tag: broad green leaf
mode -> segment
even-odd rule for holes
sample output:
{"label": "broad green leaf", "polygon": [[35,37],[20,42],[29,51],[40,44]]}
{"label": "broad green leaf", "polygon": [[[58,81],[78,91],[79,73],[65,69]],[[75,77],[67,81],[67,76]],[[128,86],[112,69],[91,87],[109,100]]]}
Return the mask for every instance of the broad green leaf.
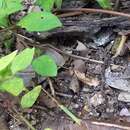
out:
{"label": "broad green leaf", "polygon": [[51,11],[54,5],[54,1],[56,0],[37,0],[36,4],[37,4],[42,7],[45,11]]}
{"label": "broad green leaf", "polygon": [[8,66],[4,69],[1,71],[0,72],[0,82],[5,80],[9,78],[12,74],[11,70],[10,69],[10,65]]}
{"label": "broad green leaf", "polygon": [[62,0],[55,0],[55,4],[58,9],[60,9],[62,5]]}
{"label": "broad green leaf", "polygon": [[13,60],[15,57],[17,53],[17,51],[15,51],[10,54],[1,58],[0,61],[0,71],[1,71],[7,67]]}
{"label": "broad green leaf", "polygon": [[96,0],[102,8],[107,9],[112,9],[111,2],[108,0]]}
{"label": "broad green leaf", "polygon": [[0,16],[0,27],[8,27],[8,17],[5,16],[3,17]]}
{"label": "broad green leaf", "polygon": [[38,86],[36,87],[23,96],[21,100],[21,104],[22,108],[28,108],[33,106],[33,105],[37,99],[41,91],[41,86]]}
{"label": "broad green leaf", "polygon": [[8,19],[8,15],[9,15],[18,11],[22,9],[23,7],[21,3],[21,0],[0,0],[0,27],[7,27],[9,22]]}
{"label": "broad green leaf", "polygon": [[0,3],[0,9],[3,13],[4,11],[4,14],[8,15],[16,12],[22,9],[23,7],[21,3],[23,1],[19,0],[2,0]]}
{"label": "broad green leaf", "polygon": [[28,48],[24,50],[17,55],[12,62],[11,69],[12,73],[14,74],[19,71],[21,71],[25,69],[31,64],[33,57],[35,49],[33,47],[32,49]]}
{"label": "broad green leaf", "polygon": [[20,27],[25,28],[30,32],[39,31],[39,32],[42,31],[47,31],[53,29],[57,27],[61,27],[62,25],[60,21],[56,16],[49,12],[33,12],[29,14],[22,19],[20,21],[18,24],[18,26],[22,26]]}
{"label": "broad green leaf", "polygon": [[11,78],[5,81],[0,85],[0,89],[9,93],[15,96],[17,96],[24,90],[25,90],[24,84],[22,79],[17,77],[12,77],[14,78]]}
{"label": "broad green leaf", "polygon": [[63,105],[59,105],[60,108],[70,117],[71,117],[71,119],[77,123],[79,126],[81,124],[81,120],[78,118],[72,113],[64,106]]}
{"label": "broad green leaf", "polygon": [[56,64],[52,58],[50,56],[46,55],[43,55],[35,59],[32,63],[32,67],[34,70],[35,71],[42,76],[53,77],[57,75],[57,68]]}

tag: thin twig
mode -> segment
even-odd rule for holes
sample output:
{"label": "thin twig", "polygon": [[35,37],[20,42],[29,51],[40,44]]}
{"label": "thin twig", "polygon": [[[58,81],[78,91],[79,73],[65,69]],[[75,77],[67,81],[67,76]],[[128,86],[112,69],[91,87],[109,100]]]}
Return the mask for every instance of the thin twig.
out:
{"label": "thin twig", "polygon": [[59,11],[64,12],[78,12],[76,11],[87,13],[103,13],[112,15],[117,16],[121,16],[130,18],[130,14],[125,13],[121,12],[114,11],[110,10],[101,9],[87,8],[73,8],[71,9],[62,9]]}
{"label": "thin twig", "polygon": [[[15,34],[18,36],[22,37],[31,42],[32,43],[27,42],[28,45],[32,47],[36,47],[42,49],[46,47],[47,47],[51,48],[64,55],[66,55],[72,58],[81,59],[82,60],[91,62],[100,64],[104,64],[104,62],[102,61],[97,60],[88,58],[86,57],[79,56],[72,54],[70,54],[61,50],[57,48],[52,45],[48,44],[40,44],[39,42],[35,42],[35,41],[20,34]],[[123,66],[112,64],[109,65],[114,66],[112,65],[117,66],[123,68],[125,68]]]}
{"label": "thin twig", "polygon": [[52,96],[43,88],[42,87],[42,91],[50,98],[59,106],[60,106],[60,103]]}
{"label": "thin twig", "polygon": [[55,92],[56,95],[69,98],[72,98],[73,96],[65,93]]}
{"label": "thin twig", "polygon": [[57,16],[61,18],[74,16],[80,15],[84,13],[85,12],[81,12],[77,11],[78,12],[71,12],[65,13],[58,15]]}
{"label": "thin twig", "polygon": [[50,87],[51,93],[55,98],[55,92],[52,82],[50,78],[47,79]]}
{"label": "thin twig", "polygon": [[22,121],[32,130],[36,130],[26,118],[22,115],[21,116],[21,112],[20,114],[14,107],[12,108]]}
{"label": "thin twig", "polygon": [[130,127],[120,125],[107,123],[100,122],[92,121],[92,124],[102,126],[114,127],[119,129],[130,130]]}
{"label": "thin twig", "polygon": [[42,49],[46,47],[52,48],[53,49],[57,51],[58,52],[71,57],[73,58],[80,59],[87,61],[93,62],[101,64],[105,64],[104,63],[103,61],[100,61],[88,58],[84,57],[71,54],[68,53],[61,50],[57,48],[52,45],[48,44],[40,44],[39,42],[35,42],[35,41],[20,34],[16,34],[16,35],[26,39],[27,40],[31,42],[32,43],[27,42],[28,45],[32,47],[37,47]]}

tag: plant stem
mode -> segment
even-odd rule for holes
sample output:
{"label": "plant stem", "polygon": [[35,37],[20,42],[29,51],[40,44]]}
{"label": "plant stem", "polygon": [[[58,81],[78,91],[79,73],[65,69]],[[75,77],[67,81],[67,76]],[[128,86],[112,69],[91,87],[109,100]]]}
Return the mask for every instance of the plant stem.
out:
{"label": "plant stem", "polygon": [[31,130],[36,130],[30,123],[26,118],[21,115],[18,116],[20,117],[22,121],[24,121]]}
{"label": "plant stem", "polygon": [[31,124],[25,117],[20,114],[22,113],[19,113],[13,106],[12,110],[13,109],[23,122],[32,130],[36,130]]}

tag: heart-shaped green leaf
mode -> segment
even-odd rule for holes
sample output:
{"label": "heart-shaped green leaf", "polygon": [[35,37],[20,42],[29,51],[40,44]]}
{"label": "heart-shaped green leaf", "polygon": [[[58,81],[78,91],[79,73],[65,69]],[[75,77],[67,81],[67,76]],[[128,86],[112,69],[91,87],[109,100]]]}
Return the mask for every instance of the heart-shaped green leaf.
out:
{"label": "heart-shaped green leaf", "polygon": [[21,71],[25,69],[31,64],[33,57],[35,49],[34,48],[30,49],[31,48],[27,48],[21,52],[19,52],[21,53],[17,55],[12,62],[11,69],[13,74],[14,74],[19,71]]}
{"label": "heart-shaped green leaf", "polygon": [[45,11],[51,11],[54,5],[54,1],[56,0],[37,0],[36,3],[37,4],[42,7]]}
{"label": "heart-shaped green leaf", "polygon": [[37,99],[41,91],[41,86],[38,86],[36,87],[23,96],[21,100],[21,104],[22,108],[28,108],[33,106],[33,105]]}
{"label": "heart-shaped green leaf", "polygon": [[0,9],[3,13],[4,11],[4,14],[8,15],[16,12],[22,9],[23,7],[21,3],[23,1],[19,0],[1,0],[0,5]]}
{"label": "heart-shaped green leaf", "polygon": [[7,16],[0,16],[0,27],[8,27],[8,21],[9,23],[8,18]]}
{"label": "heart-shaped green leaf", "polygon": [[8,19],[8,15],[9,15],[18,11],[22,9],[23,7],[21,3],[21,0],[0,0],[0,27],[7,27],[9,23]]}
{"label": "heart-shaped green leaf", "polygon": [[18,26],[22,26],[20,27],[25,28],[30,32],[39,31],[39,32],[42,31],[47,31],[53,29],[57,27],[61,27],[62,25],[60,21],[56,16],[49,12],[33,12],[29,14],[23,18],[22,18],[18,24]]}
{"label": "heart-shaped green leaf", "polygon": [[24,90],[25,90],[24,84],[22,79],[17,77],[13,77],[13,78],[7,80],[3,82],[0,86],[0,90],[6,91],[7,92],[15,96],[17,96]]}
{"label": "heart-shaped green leaf", "polygon": [[10,54],[1,58],[0,61],[0,71],[1,71],[7,67],[12,61],[15,57],[17,53],[17,51],[15,51]]}
{"label": "heart-shaped green leaf", "polygon": [[55,4],[58,9],[60,9],[62,4],[62,0],[55,0]]}
{"label": "heart-shaped green leaf", "polygon": [[50,56],[46,55],[43,55],[35,59],[32,63],[32,67],[36,72],[42,76],[52,77],[57,75],[57,68],[56,64],[52,58]]}
{"label": "heart-shaped green leaf", "polygon": [[112,8],[111,4],[109,0],[96,0],[102,8],[107,9],[112,9]]}

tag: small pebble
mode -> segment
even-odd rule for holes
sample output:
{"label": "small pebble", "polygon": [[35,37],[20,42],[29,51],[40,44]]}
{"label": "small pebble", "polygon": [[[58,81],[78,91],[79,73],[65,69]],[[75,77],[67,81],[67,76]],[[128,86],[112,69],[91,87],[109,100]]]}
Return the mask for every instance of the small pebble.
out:
{"label": "small pebble", "polygon": [[104,103],[105,99],[104,98],[101,94],[102,93],[96,93],[92,98],[91,96],[90,103],[90,104],[94,106],[95,107]]}

